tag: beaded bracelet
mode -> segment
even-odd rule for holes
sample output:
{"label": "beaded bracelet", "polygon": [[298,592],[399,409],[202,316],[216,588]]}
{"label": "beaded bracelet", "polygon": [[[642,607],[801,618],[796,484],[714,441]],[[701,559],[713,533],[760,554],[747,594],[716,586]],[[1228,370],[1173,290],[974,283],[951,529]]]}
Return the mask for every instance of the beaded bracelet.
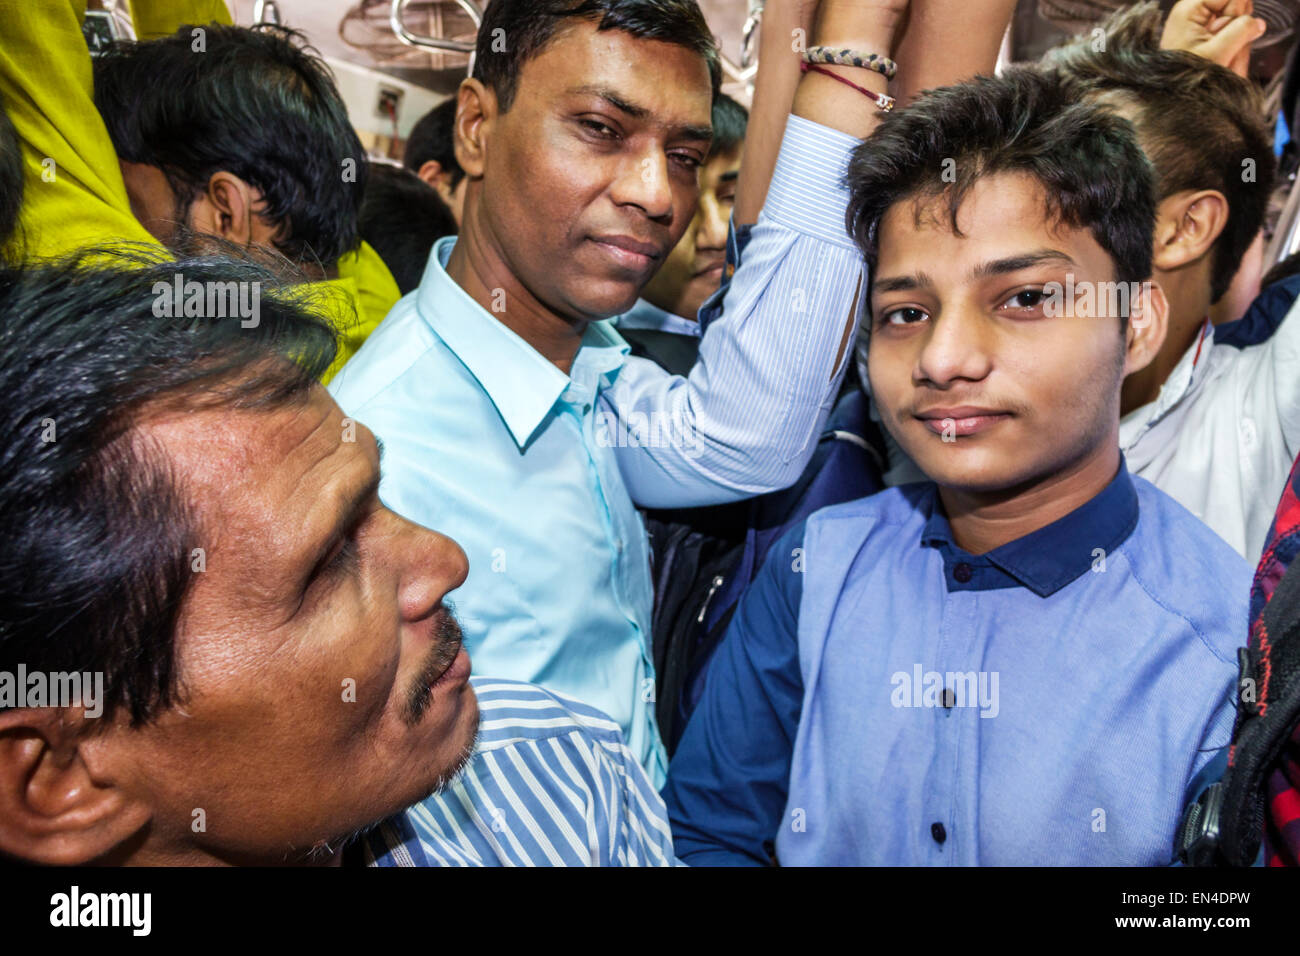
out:
{"label": "beaded bracelet", "polygon": [[800,65],[803,73],[812,72],[819,73],[850,87],[870,99],[884,112],[891,112],[895,104],[894,98],[867,89],[818,65],[805,62]]}
{"label": "beaded bracelet", "polygon": [[869,69],[881,73],[888,79],[892,79],[897,71],[897,63],[890,58],[873,53],[865,53],[848,49],[839,49],[823,46],[812,46],[805,51],[802,58],[806,63],[836,65]]}

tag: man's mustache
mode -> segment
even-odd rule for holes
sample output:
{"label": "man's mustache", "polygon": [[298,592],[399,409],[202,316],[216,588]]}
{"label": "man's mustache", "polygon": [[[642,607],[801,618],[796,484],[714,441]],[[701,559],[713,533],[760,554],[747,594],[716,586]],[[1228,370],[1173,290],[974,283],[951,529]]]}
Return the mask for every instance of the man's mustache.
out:
{"label": "man's mustache", "polygon": [[453,663],[461,649],[463,642],[463,633],[451,607],[445,604],[435,614],[430,623],[434,644],[407,697],[404,718],[409,725],[415,725],[421,720],[432,699],[432,686]]}

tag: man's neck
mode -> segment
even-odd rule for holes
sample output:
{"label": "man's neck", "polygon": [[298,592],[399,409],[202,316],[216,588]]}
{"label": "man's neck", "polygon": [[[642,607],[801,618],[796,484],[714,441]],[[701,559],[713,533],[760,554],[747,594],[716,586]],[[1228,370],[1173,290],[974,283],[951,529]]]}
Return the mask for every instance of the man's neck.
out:
{"label": "man's neck", "polygon": [[468,216],[446,265],[447,274],[483,308],[566,374],[570,373],[588,323],[583,320],[571,320],[558,315],[534,297],[510,270],[496,250],[474,226]]}
{"label": "man's neck", "polygon": [[1173,370],[1198,337],[1210,306],[1208,280],[1198,270],[1195,274],[1177,273],[1157,273],[1154,277],[1165,293],[1169,305],[1168,328],[1165,340],[1156,357],[1148,366],[1126,377],[1121,388],[1121,416],[1154,401]]}
{"label": "man's neck", "polygon": [[983,554],[1039,530],[1084,505],[1102,491],[1116,475],[1120,461],[1118,447],[1113,432],[1101,450],[1027,486],[990,493],[972,493],[939,486],[939,496],[948,517],[955,544],[972,554]]}

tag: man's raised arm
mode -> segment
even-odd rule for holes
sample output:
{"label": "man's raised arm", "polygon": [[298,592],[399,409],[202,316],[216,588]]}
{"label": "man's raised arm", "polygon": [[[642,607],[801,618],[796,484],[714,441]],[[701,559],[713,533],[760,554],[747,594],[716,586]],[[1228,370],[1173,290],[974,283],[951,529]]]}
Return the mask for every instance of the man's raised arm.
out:
{"label": "man's raised arm", "polygon": [[[837,392],[856,325],[863,262],[845,227],[847,193],[842,180],[852,149],[876,127],[882,113],[879,105],[841,80],[884,95],[888,88],[883,74],[853,67],[823,66],[838,78],[811,71],[800,78],[762,209],[723,302],[721,316],[707,325],[697,363],[687,377],[668,376],[645,360],[632,359],[605,396],[614,408],[614,442],[622,473],[634,500],[644,508],[687,507],[720,503],[788,486],[802,473]],[[756,102],[758,129],[780,128],[770,111],[789,109],[780,99],[804,49],[815,44],[888,55],[907,8],[907,0],[821,0],[811,35],[783,38],[772,26],[806,22],[810,5],[804,0],[773,1],[767,13],[769,30],[760,55],[759,89],[771,95]],[[747,147],[742,179],[751,197],[762,188],[765,168],[771,168],[770,142],[761,137]],[[931,56],[947,56],[940,46]]]}

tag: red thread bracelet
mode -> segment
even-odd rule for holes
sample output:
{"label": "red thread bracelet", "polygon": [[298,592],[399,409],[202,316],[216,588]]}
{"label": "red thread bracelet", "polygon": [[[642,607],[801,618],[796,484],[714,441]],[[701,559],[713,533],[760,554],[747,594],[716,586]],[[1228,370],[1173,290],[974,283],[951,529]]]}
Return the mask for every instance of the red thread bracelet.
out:
{"label": "red thread bracelet", "polygon": [[887,112],[891,111],[895,104],[894,98],[884,94],[880,94],[865,88],[829,70],[817,65],[802,61],[801,66],[802,72],[815,72],[831,78],[855,90],[874,102],[882,111]]}

